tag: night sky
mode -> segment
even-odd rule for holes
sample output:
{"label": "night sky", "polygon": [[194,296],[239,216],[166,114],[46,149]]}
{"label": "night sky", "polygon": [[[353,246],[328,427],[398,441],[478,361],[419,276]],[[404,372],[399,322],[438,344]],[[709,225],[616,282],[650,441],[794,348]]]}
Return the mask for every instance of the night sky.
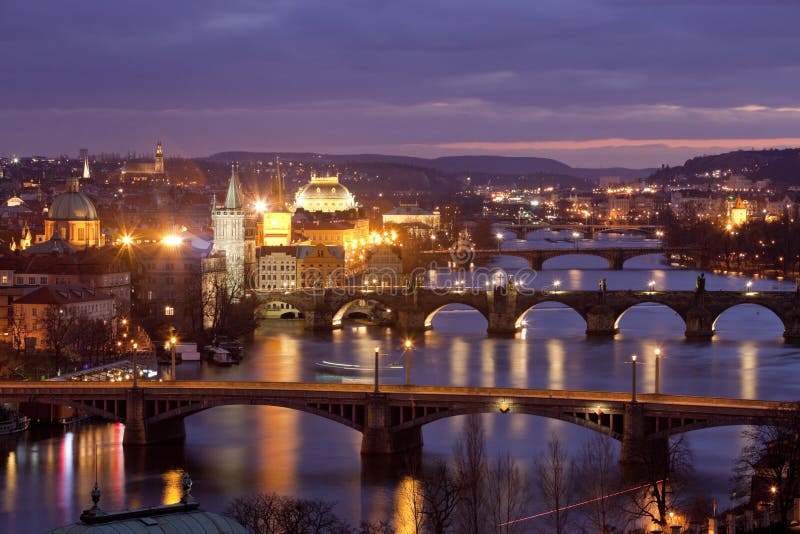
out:
{"label": "night sky", "polygon": [[633,0],[404,1],[290,0],[216,1],[0,0],[0,154],[75,154],[83,146],[92,152],[150,152],[159,138],[169,154],[197,156],[224,150],[324,151],[338,153],[373,152],[427,156],[486,153],[553,157],[579,166],[651,166],[680,163],[689,156],[737,148],[800,145],[800,1]]}

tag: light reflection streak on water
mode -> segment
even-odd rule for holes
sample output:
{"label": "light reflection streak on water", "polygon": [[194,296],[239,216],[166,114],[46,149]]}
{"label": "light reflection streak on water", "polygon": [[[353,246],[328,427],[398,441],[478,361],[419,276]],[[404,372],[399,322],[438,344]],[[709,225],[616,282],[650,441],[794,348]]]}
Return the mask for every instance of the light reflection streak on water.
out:
{"label": "light reflection streak on water", "polygon": [[552,389],[564,389],[564,379],[565,349],[563,340],[557,339],[550,339],[546,341],[547,351],[548,368],[547,375],[548,379],[547,388]]}
{"label": "light reflection streak on water", "polygon": [[486,342],[481,343],[480,357],[480,385],[483,387],[492,387],[496,386],[495,368],[497,355],[495,353],[493,344]]}
{"label": "light reflection streak on water", "polygon": [[3,512],[8,512],[14,509],[15,507],[17,496],[17,459],[16,450],[11,450],[8,454],[6,462],[6,473],[4,489],[3,508]]}
{"label": "light reflection streak on water", "polygon": [[756,399],[756,379],[755,374],[758,361],[756,344],[750,341],[739,344],[739,360],[740,398]]}
{"label": "light reflection streak on water", "polygon": [[419,481],[411,476],[405,476],[401,480],[395,493],[394,501],[394,516],[392,522],[396,532],[399,534],[414,534],[419,531],[420,512],[422,508],[423,500],[420,492],[421,490]]}
{"label": "light reflection streak on water", "polygon": [[74,486],[73,481],[73,469],[74,461],[73,457],[74,451],[74,432],[67,432],[63,437],[61,441],[58,463],[58,500],[59,506],[63,509],[69,509],[72,498]]}
{"label": "light reflection streak on water", "polygon": [[165,505],[178,503],[181,499],[183,493],[182,484],[182,479],[184,471],[181,469],[173,469],[165,472],[162,476],[163,488],[162,493],[161,504]]}

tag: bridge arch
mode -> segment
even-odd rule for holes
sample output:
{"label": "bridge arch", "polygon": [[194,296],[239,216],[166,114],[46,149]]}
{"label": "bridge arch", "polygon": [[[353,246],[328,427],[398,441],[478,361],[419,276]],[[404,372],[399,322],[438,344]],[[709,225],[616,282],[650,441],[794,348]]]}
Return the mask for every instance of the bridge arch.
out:
{"label": "bridge arch", "polygon": [[[666,308],[672,312],[680,319],[680,328],[685,331],[686,325],[686,317],[678,310],[673,307],[670,303],[664,302],[658,299],[648,299],[629,306],[617,314],[614,324],[614,329],[618,332],[624,316],[626,315],[635,308],[644,309],[652,309],[661,308],[661,312],[663,313],[663,308]],[[674,323],[677,328],[679,323]]]}
{"label": "bridge arch", "polygon": [[[379,298],[371,298],[362,297],[360,298],[354,298],[340,305],[333,315],[332,321],[334,327],[341,326],[342,322],[354,308],[370,309],[379,308],[383,313],[383,319],[389,319],[393,311],[390,306]],[[360,313],[366,313],[363,309]]]}
{"label": "bridge arch", "polygon": [[[565,250],[561,253],[551,254],[542,262],[542,268],[571,268],[570,266],[558,265],[560,263],[570,261],[574,261],[576,257],[590,259],[593,265],[580,267],[587,269],[614,269],[613,260],[599,253],[593,253],[589,251],[571,250]],[[557,265],[553,266],[554,262]]]}
{"label": "bridge arch", "polygon": [[585,329],[586,317],[582,315],[579,311],[569,304],[560,300],[556,297],[542,300],[523,310],[517,318],[514,326],[518,329],[523,328],[532,324],[530,320],[525,317],[539,307],[539,312],[544,311],[562,312],[569,310],[574,313],[568,314],[572,320],[576,314],[578,318],[583,320],[584,324],[583,329]]}
{"label": "bridge arch", "polygon": [[[424,324],[425,329],[432,329],[434,316],[445,308],[452,307],[452,311],[463,311],[467,312],[471,311],[475,311],[479,313],[488,327],[488,318],[485,312],[477,307],[467,303],[457,302],[453,302],[440,305],[433,309],[426,310]],[[463,308],[470,308],[468,310]]]}
{"label": "bridge arch", "polygon": [[[783,317],[781,311],[770,306],[769,304],[757,301],[751,302],[743,302],[732,304],[726,307],[719,312],[714,319],[711,328],[713,332],[717,332],[720,319],[724,321],[723,316],[730,311],[737,308],[740,310],[748,310],[756,315],[761,315],[761,311],[766,311],[765,317],[759,317],[756,323],[760,326],[765,326],[764,323],[773,319],[779,326],[780,330],[779,335],[786,330],[786,322]],[[741,321],[736,323],[740,325]]]}

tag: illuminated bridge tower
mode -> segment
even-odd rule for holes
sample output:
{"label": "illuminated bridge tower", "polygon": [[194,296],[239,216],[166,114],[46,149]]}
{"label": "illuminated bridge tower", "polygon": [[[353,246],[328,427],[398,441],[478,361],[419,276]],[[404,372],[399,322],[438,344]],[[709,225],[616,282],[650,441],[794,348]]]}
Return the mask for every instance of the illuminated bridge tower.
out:
{"label": "illuminated bridge tower", "polygon": [[225,201],[222,206],[215,205],[212,210],[212,221],[214,232],[214,252],[224,251],[226,258],[226,276],[228,291],[237,295],[242,293],[245,288],[245,262],[246,258],[245,233],[245,222],[246,217],[237,166],[232,166],[232,171]]}

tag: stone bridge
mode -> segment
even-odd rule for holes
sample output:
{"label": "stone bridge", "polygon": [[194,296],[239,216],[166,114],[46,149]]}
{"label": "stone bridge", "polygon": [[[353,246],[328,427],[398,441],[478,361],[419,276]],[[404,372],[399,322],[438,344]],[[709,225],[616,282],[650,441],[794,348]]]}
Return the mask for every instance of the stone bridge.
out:
{"label": "stone bridge", "polygon": [[480,263],[487,263],[494,257],[500,255],[524,258],[533,270],[542,270],[545,260],[566,255],[590,255],[604,258],[608,261],[609,269],[616,270],[622,270],[625,262],[632,258],[645,255],[656,254],[664,255],[668,258],[678,256],[685,262],[689,260],[695,269],[705,269],[711,258],[704,250],[692,247],[635,247],[620,248],[581,247],[577,245],[573,248],[553,249],[512,249],[499,247],[491,249],[479,249],[458,253],[447,249],[423,251],[420,256],[428,264],[447,266],[451,265],[454,261],[462,266],[471,262]]}
{"label": "stone bridge", "polygon": [[38,382],[32,383],[0,382],[0,401],[24,403],[45,403],[67,405],[106,419],[125,423],[124,445],[139,445],[185,438],[184,418],[204,410],[223,405],[265,405],[294,409],[330,419],[362,433],[361,454],[392,454],[416,449],[422,446],[421,426],[443,418],[476,413],[526,414],[562,420],[608,435],[622,442],[621,461],[631,460],[647,440],[666,438],[671,435],[714,426],[765,424],[778,422],[791,410],[797,409],[796,404],[769,401],[647,394],[639,394],[633,402],[630,393],[497,388],[381,385],[377,394],[373,385],[347,384],[182,381],[178,382],[140,382],[137,388],[128,383]]}
{"label": "stone bridge", "polygon": [[535,306],[548,302],[563,304],[577,312],[586,321],[586,334],[593,336],[612,336],[618,333],[618,324],[623,314],[632,307],[644,303],[657,303],[668,307],[684,320],[686,338],[709,339],[714,335],[714,325],[719,316],[731,307],[742,304],[755,304],[770,310],[783,322],[785,340],[791,343],[800,343],[800,295],[792,292],[688,291],[587,291],[557,290],[547,291],[516,289],[513,284],[487,290],[470,289],[378,287],[370,290],[358,288],[333,288],[286,292],[256,292],[263,302],[283,301],[304,312],[305,327],[310,330],[330,330],[341,326],[341,318],[352,303],[365,300],[376,302],[385,308],[386,323],[407,334],[430,330],[434,314],[448,304],[459,304],[473,307],[487,319],[489,335],[512,335],[522,329],[525,314]]}

